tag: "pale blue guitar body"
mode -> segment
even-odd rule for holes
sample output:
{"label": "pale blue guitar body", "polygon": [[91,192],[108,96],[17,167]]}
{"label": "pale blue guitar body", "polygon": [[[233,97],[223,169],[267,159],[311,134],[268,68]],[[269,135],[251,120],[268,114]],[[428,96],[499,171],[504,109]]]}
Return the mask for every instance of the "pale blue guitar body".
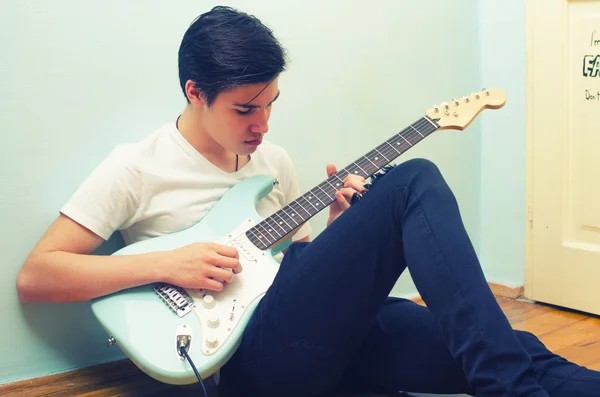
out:
{"label": "pale blue guitar body", "polygon": [[[92,311],[109,335],[115,338],[117,344],[130,359],[147,374],[160,381],[172,384],[190,384],[198,381],[191,367],[177,352],[177,333],[191,330],[192,336],[189,354],[204,379],[219,369],[232,356],[239,344],[243,331],[257,304],[275,275],[279,264],[273,257],[277,253],[270,249],[261,251],[257,249],[253,254],[261,257],[255,262],[240,254],[243,270],[232,284],[243,284],[239,278],[243,275],[248,282],[249,273],[254,273],[251,278],[266,278],[266,282],[249,294],[256,297],[241,310],[241,302],[234,312],[236,323],[232,326],[226,342],[222,341],[219,350],[209,355],[202,353],[207,346],[204,342],[207,325],[208,318],[201,318],[192,311],[180,318],[154,290],[155,284],[129,289],[93,300],[91,304]],[[264,219],[256,212],[256,204],[272,190],[273,178],[266,176],[255,176],[235,185],[200,222],[185,230],[132,244],[117,251],[112,255],[128,255],[159,251],[168,251],[196,242],[216,242],[229,240],[228,234],[243,225],[241,231]],[[227,327],[230,322],[227,316],[221,316],[219,327]],[[219,306],[221,293],[211,293]],[[196,298],[196,305],[202,305],[201,295]],[[246,291],[254,287],[246,283]]]}

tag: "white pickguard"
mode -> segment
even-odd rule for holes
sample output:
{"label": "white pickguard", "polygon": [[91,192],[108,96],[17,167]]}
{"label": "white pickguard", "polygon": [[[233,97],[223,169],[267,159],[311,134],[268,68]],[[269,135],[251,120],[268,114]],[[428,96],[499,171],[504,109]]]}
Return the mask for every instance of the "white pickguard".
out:
{"label": "white pickguard", "polygon": [[225,345],[232,332],[238,324],[244,313],[251,303],[265,293],[274,280],[278,269],[272,260],[267,260],[265,252],[260,250],[246,238],[245,232],[255,225],[254,220],[249,219],[241,225],[223,239],[215,242],[220,244],[233,246],[238,249],[241,264],[243,269],[241,273],[234,275],[233,282],[225,283],[222,291],[214,291],[186,289],[187,293],[194,299],[193,311],[198,317],[202,325],[202,340],[195,340],[197,350],[197,343],[202,343],[201,349],[204,355],[212,355]]}

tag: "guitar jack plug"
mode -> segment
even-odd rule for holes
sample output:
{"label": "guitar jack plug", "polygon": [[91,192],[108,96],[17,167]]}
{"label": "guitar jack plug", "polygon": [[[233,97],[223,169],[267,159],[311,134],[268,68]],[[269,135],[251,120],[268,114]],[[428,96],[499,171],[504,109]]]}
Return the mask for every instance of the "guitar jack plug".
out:
{"label": "guitar jack plug", "polygon": [[177,335],[177,351],[179,355],[183,358],[185,358],[185,355],[182,350],[185,350],[185,352],[189,352],[190,347],[191,343],[191,335]]}
{"label": "guitar jack plug", "polygon": [[191,343],[192,336],[188,334],[177,334],[177,349],[178,353],[181,357],[182,362],[183,361],[187,360],[192,368],[196,377],[202,388],[205,397],[208,397],[208,393],[204,384],[202,378],[189,355],[189,350]]}

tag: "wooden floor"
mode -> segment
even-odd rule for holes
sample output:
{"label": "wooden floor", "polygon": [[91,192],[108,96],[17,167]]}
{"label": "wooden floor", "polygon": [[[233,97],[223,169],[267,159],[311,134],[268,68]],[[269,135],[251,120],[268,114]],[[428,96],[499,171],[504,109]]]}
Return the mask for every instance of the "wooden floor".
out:
{"label": "wooden floor", "polygon": [[[63,397],[69,396],[78,397],[105,397],[112,396],[125,397],[160,396],[197,397],[203,395],[198,384],[184,387],[176,387],[157,382],[145,375],[128,361],[121,361],[100,366],[82,369],[74,372],[19,382],[0,386],[0,397],[40,397],[44,396]],[[500,305],[515,329],[524,330],[534,333],[552,351],[578,364],[600,371],[600,319],[569,311],[560,310],[550,306],[498,298]],[[213,385],[209,383],[209,397],[216,397],[220,395]],[[352,397],[345,394],[344,397]],[[224,397],[222,392],[220,397]]]}
{"label": "wooden floor", "polygon": [[508,300],[504,301],[500,300],[501,306],[514,329],[528,331],[538,336],[539,338],[549,350],[573,362],[593,370],[600,371],[600,318],[596,316],[588,316],[579,312],[561,310],[555,307]]}

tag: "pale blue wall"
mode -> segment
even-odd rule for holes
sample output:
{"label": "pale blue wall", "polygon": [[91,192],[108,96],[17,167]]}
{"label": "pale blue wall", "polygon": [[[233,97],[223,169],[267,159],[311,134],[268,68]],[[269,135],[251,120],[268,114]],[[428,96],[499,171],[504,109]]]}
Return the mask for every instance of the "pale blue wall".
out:
{"label": "pale blue wall", "polygon": [[[57,210],[98,162],[118,143],[140,139],[163,122],[174,119],[185,104],[177,80],[177,49],[183,33],[192,19],[214,2],[183,1],[173,2],[104,0],[100,2],[22,0],[5,3],[0,18],[0,130],[3,138],[0,147],[0,207],[3,215],[0,230],[0,311],[3,324],[0,331],[0,383],[85,366],[121,357],[117,349],[105,349],[105,337],[85,304],[20,304],[14,289],[15,276],[26,255],[57,214]],[[269,139],[286,147],[296,162],[303,191],[322,181],[327,161],[343,166],[421,116],[430,105],[478,90],[482,84],[481,52],[487,65],[495,58],[479,41],[479,32],[490,28],[479,24],[479,10],[473,0],[404,2],[379,0],[354,2],[312,0],[278,2],[258,0],[229,3],[255,13],[273,28],[288,49],[292,60],[280,83],[282,94],[273,114]],[[406,157],[427,157],[438,164],[458,197],[467,229],[478,248],[482,229],[492,236],[503,232],[489,233],[492,213],[484,215],[480,231],[480,204],[490,211],[492,190],[480,197],[480,183],[494,185],[485,175],[506,180],[513,176],[485,171],[498,165],[488,158],[502,155],[492,152],[494,131],[487,137],[484,146],[489,155],[479,153],[482,145],[481,118],[465,132],[447,131],[436,134],[411,151]],[[497,41],[492,46],[506,54],[512,47],[494,36],[507,33],[504,25],[486,35]],[[409,295],[415,291],[407,274],[397,286],[394,294]],[[511,125],[519,123],[505,113],[488,119],[486,127],[496,122]],[[515,87],[512,79],[501,75],[497,65],[493,65],[493,81]],[[324,216],[314,219],[316,233],[323,228]],[[488,265],[494,252],[486,243]],[[515,233],[510,224],[502,223],[506,233]]]}
{"label": "pale blue wall", "polygon": [[501,88],[507,93],[507,104],[501,111],[487,112],[482,115],[483,132],[481,139],[481,217],[479,254],[486,276],[490,280],[513,286],[521,286],[524,282],[526,203],[525,201],[526,117],[525,101],[526,95],[526,2],[519,0],[487,1],[482,0],[480,4],[481,14],[480,22],[481,72],[482,81],[487,85]]}

